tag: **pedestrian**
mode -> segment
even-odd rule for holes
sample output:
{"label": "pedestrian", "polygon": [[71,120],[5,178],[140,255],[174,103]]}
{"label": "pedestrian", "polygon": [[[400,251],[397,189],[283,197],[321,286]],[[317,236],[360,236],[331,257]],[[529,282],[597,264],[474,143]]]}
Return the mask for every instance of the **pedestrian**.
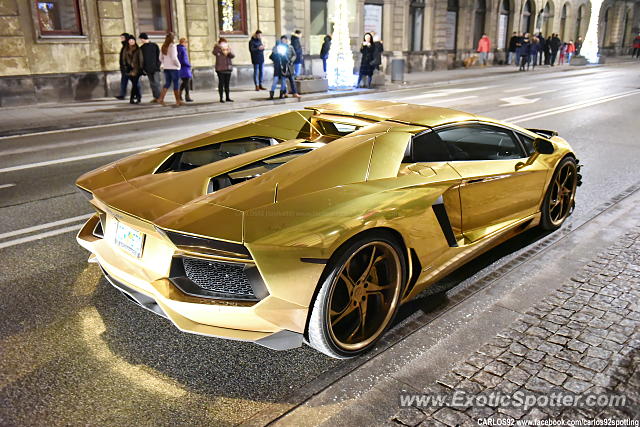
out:
{"label": "pedestrian", "polygon": [[126,73],[128,78],[132,84],[130,99],[130,104],[139,104],[141,101],[141,96],[139,84],[139,79],[142,74],[143,68],[143,58],[142,53],[136,42],[135,36],[130,34],[127,40],[127,47],[124,53],[124,60]]}
{"label": "pedestrian", "polygon": [[484,32],[482,36],[478,42],[477,51],[480,55],[481,66],[484,67],[487,65],[488,57],[491,47],[491,43],[489,38]]}
{"label": "pedestrian", "polygon": [[525,71],[525,65],[528,69],[528,64],[530,57],[530,46],[529,33],[525,33],[521,43],[520,56],[519,64],[520,64],[519,71]]}
{"label": "pedestrian", "polygon": [[164,106],[166,105],[164,99],[170,87],[173,87],[173,91],[176,102],[176,106],[180,106],[184,104],[180,101],[179,84],[179,72],[181,65],[177,53],[177,47],[175,44],[175,36],[172,32],[167,33],[163,44],[160,50],[160,59],[164,74],[165,82],[161,93],[158,99],[158,103]]}
{"label": "pedestrian", "polygon": [[576,55],[580,55],[580,53],[583,43],[583,38],[580,36],[579,36],[576,41],[575,46],[576,51],[575,52]]}
{"label": "pedestrian", "polygon": [[265,89],[262,85],[263,81],[264,61],[264,45],[261,39],[262,37],[262,32],[258,28],[249,41],[249,48],[253,69],[253,78],[256,91],[265,90]]}
{"label": "pedestrian", "polygon": [[516,47],[515,52],[516,62],[515,66],[520,66],[521,53],[523,40],[524,38],[524,34],[520,33],[519,33],[516,38],[515,45]]}
{"label": "pedestrian", "polygon": [[511,37],[509,41],[507,59],[507,64],[512,66],[514,58],[516,55],[516,47],[518,39],[518,35],[517,32],[513,32]]}
{"label": "pedestrian", "polygon": [[274,74],[273,82],[270,91],[270,95],[269,99],[274,99],[274,92],[279,83],[281,87],[279,97],[279,98],[287,98],[287,81],[290,82],[292,95],[297,98],[299,98],[293,76],[294,71],[293,66],[295,56],[295,52],[293,48],[289,43],[287,36],[283,35],[273,48],[270,58],[273,62]]}
{"label": "pedestrian", "polygon": [[541,51],[541,47],[540,42],[538,37],[533,37],[530,44],[529,49],[529,62],[527,65],[527,71],[530,65],[532,66],[532,70],[535,70],[535,67],[538,61],[538,55]]}
{"label": "pedestrian", "polygon": [[567,50],[567,43],[562,43],[562,44],[559,51],[559,57],[558,64],[563,66],[565,58]]}
{"label": "pedestrian", "polygon": [[634,57],[640,59],[640,32],[634,39],[633,47],[633,51],[632,58]]}
{"label": "pedestrian", "polygon": [[570,64],[572,56],[574,55],[575,51],[576,51],[575,46],[572,40],[571,40],[567,43],[566,60],[567,64]]}
{"label": "pedestrian", "polygon": [[373,36],[373,60],[371,63],[374,73],[376,69],[381,70],[382,61],[382,57],[384,50],[383,42],[380,39],[378,35],[374,33]]}
{"label": "pedestrian", "polygon": [[[235,56],[228,43],[227,39],[223,38],[220,38],[214,47],[212,52],[216,58],[215,69],[218,79],[218,90],[221,103],[228,102],[234,102],[230,98],[229,94],[230,90],[230,81],[232,69],[232,60]],[[223,93],[227,96],[223,99]]]}
{"label": "pedestrian", "polygon": [[321,47],[320,54],[323,64],[323,70],[326,74],[326,66],[327,60],[329,56],[329,52],[331,47],[331,43],[332,39],[330,35],[325,35],[323,43]]}
{"label": "pedestrian", "polygon": [[373,60],[374,53],[373,38],[371,33],[366,32],[363,37],[363,40],[360,51],[361,53],[361,61],[357,83],[356,88],[360,87],[361,82],[365,79],[368,79],[368,84],[367,82],[363,83],[370,88],[372,79],[373,69],[371,63]]}
{"label": "pedestrian", "polygon": [[542,32],[539,32],[537,37],[538,39],[539,46],[538,47],[538,58],[535,59],[538,61],[538,65],[543,65],[544,50],[544,46],[546,42],[546,40],[543,36]]}
{"label": "pedestrian", "polygon": [[554,66],[558,53],[559,49],[562,47],[562,43],[557,34],[553,33],[550,42],[550,66]]}
{"label": "pedestrian", "polygon": [[115,97],[116,99],[123,100],[125,99],[129,79],[128,75],[124,61],[124,56],[128,43],[129,33],[122,33],[120,36],[121,48],[119,54],[119,63],[121,74],[120,86],[120,90],[119,95]]}
{"label": "pedestrian", "polygon": [[550,65],[551,57],[551,35],[547,35],[544,46],[543,45],[544,60],[544,64],[546,65]]}
{"label": "pedestrian", "polygon": [[140,33],[139,38],[141,43],[140,47],[143,57],[143,75],[147,76],[152,93],[153,98],[151,103],[157,103],[161,89],[161,76],[160,78],[161,65],[159,57],[160,53],[160,49],[157,44],[149,41],[149,36],[145,33]]}
{"label": "pedestrian", "polygon": [[184,89],[185,95],[184,100],[187,102],[193,102],[190,96],[190,89],[192,89],[192,79],[193,77],[188,54],[188,40],[185,38],[181,38],[177,47],[178,58],[181,66],[180,68],[179,75],[181,80],[180,91],[180,100],[183,100],[182,93]]}
{"label": "pedestrian", "polygon": [[294,68],[294,76],[298,76],[301,75],[304,62],[304,58],[301,40],[302,34],[300,30],[296,29],[291,37],[291,45],[295,53]]}

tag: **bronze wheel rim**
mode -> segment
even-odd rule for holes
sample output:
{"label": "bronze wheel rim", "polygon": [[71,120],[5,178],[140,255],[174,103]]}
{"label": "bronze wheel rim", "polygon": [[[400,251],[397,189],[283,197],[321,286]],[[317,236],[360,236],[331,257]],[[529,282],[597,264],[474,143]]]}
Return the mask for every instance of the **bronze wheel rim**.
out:
{"label": "bronze wheel rim", "polygon": [[571,212],[573,205],[577,180],[577,171],[574,163],[568,161],[557,173],[551,186],[549,205],[549,217],[553,225],[558,226],[566,219]]}
{"label": "bronze wheel rim", "polygon": [[385,242],[376,241],[365,244],[355,251],[343,265],[334,278],[329,295],[329,301],[326,320],[331,337],[337,346],[348,351],[357,351],[367,346],[379,337],[391,320],[399,300],[402,276],[400,259],[395,249]]}

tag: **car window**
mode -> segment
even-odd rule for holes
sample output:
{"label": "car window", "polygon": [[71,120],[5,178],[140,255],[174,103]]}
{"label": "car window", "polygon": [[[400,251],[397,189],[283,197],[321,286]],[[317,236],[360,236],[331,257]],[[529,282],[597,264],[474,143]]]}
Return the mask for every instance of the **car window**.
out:
{"label": "car window", "polygon": [[523,134],[518,134],[519,137],[524,146],[526,151],[529,156],[533,154],[535,150],[534,147],[533,143],[534,139],[530,137],[522,135]]}
{"label": "car window", "polygon": [[428,132],[413,137],[407,148],[403,162],[404,163],[431,162],[443,162],[450,161],[451,159],[445,145],[435,132]]}
{"label": "car window", "polygon": [[453,160],[493,160],[516,159],[525,157],[521,147],[515,138],[512,132],[502,129],[489,126],[477,125],[467,125],[447,128],[437,132],[439,136],[445,144]]}

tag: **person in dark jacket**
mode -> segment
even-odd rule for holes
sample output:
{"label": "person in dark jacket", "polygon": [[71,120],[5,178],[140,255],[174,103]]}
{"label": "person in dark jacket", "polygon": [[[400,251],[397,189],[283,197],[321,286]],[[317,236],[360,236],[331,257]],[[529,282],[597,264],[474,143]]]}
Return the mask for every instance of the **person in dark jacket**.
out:
{"label": "person in dark jacket", "polygon": [[161,87],[161,83],[160,72],[161,70],[159,57],[160,53],[159,46],[155,43],[149,41],[149,36],[145,33],[140,33],[139,38],[141,43],[140,47],[143,57],[143,75],[147,76],[152,93],[153,98],[151,102],[156,103],[160,95]]}
{"label": "person in dark jacket", "polygon": [[[543,65],[544,47],[546,40],[543,36],[542,32],[539,32],[537,37],[539,45],[538,48],[538,58],[535,59],[537,59],[538,65]],[[535,68],[535,63],[534,66]]]}
{"label": "person in dark jacket", "polygon": [[530,56],[530,44],[529,33],[525,33],[525,34],[521,42],[520,52],[519,65],[520,63],[519,71],[525,71],[525,65],[528,69],[528,64]]}
{"label": "person in dark jacket", "polygon": [[233,102],[230,98],[230,81],[232,70],[232,60],[235,56],[230,47],[226,38],[220,38],[214,47],[212,53],[216,57],[215,70],[218,77],[218,89],[221,103],[225,102],[223,98],[223,91],[226,95],[226,102]]}
{"label": "person in dark jacket", "polygon": [[580,36],[579,36],[576,41],[575,46],[576,51],[576,55],[580,55],[580,51],[582,47],[583,42],[583,38]]}
{"label": "person in dark jacket", "polygon": [[139,84],[139,79],[143,71],[143,56],[141,51],[136,42],[135,36],[129,34],[127,41],[127,46],[123,55],[125,68],[127,75],[132,84],[130,99],[130,104],[139,104],[141,101],[141,96]]}
{"label": "person in dark jacket", "polygon": [[293,65],[295,56],[295,52],[292,46],[290,46],[287,36],[283,35],[273,48],[269,58],[273,61],[274,77],[270,91],[270,95],[269,99],[274,99],[274,92],[279,83],[281,87],[279,98],[287,98],[287,87],[286,82],[289,81],[291,87],[291,91],[294,97],[301,97],[297,92],[295,82],[293,78]]}
{"label": "person in dark jacket", "polygon": [[302,33],[298,28],[291,37],[291,45],[293,48],[295,54],[294,67],[294,76],[299,76],[302,72],[304,62],[304,58],[301,41]]}
{"label": "person in dark jacket", "polygon": [[253,69],[253,77],[256,91],[265,90],[265,89],[262,85],[263,80],[264,60],[264,45],[261,40],[262,32],[258,29],[251,38],[249,42],[249,47]]}
{"label": "person in dark jacket", "polygon": [[121,73],[120,90],[119,95],[115,97],[116,99],[123,100],[125,99],[127,87],[129,79],[127,74],[126,67],[124,61],[124,54],[128,43],[129,33],[123,33],[120,35],[121,47],[119,54],[119,64]]}
{"label": "person in dark jacket", "polygon": [[374,71],[381,68],[382,62],[382,57],[384,50],[383,42],[379,38],[378,34],[374,34],[373,37],[374,42],[373,43],[373,59],[371,63],[372,67],[373,67]]}
{"label": "person in dark jacket", "polygon": [[542,46],[544,59],[544,64],[546,65],[550,65],[551,51],[551,34],[546,36],[544,45]]}
{"label": "person in dark jacket", "polygon": [[190,96],[190,90],[192,87],[192,79],[193,77],[188,55],[188,42],[186,38],[181,38],[177,47],[178,60],[179,60],[181,67],[179,71],[179,76],[181,80],[180,91],[180,98],[182,101],[182,92],[185,91],[185,95],[184,100],[187,102],[193,102]]}
{"label": "person in dark jacket", "polygon": [[554,66],[558,52],[561,46],[562,46],[562,42],[559,38],[557,34],[552,34],[552,36],[549,42],[550,46],[550,66]]}
{"label": "person in dark jacket", "polygon": [[323,65],[323,70],[326,74],[326,68],[327,60],[329,56],[329,52],[331,47],[331,43],[332,39],[330,35],[325,35],[323,43],[321,47],[320,54],[320,58],[322,59]]}
{"label": "person in dark jacket", "polygon": [[513,32],[511,38],[509,39],[508,48],[507,61],[505,62],[509,65],[512,65],[516,50],[517,34],[516,32]]}
{"label": "person in dark jacket", "polygon": [[521,56],[522,44],[524,38],[524,34],[519,33],[516,37],[515,42],[515,58],[516,66],[520,66],[520,60]]}
{"label": "person in dark jacket", "polygon": [[360,87],[361,82],[366,78],[369,81],[365,83],[366,87],[371,87],[372,76],[374,68],[371,64],[374,59],[374,53],[373,38],[370,33],[365,33],[363,37],[363,41],[360,49],[361,55],[362,53],[359,74],[357,82],[356,87]]}

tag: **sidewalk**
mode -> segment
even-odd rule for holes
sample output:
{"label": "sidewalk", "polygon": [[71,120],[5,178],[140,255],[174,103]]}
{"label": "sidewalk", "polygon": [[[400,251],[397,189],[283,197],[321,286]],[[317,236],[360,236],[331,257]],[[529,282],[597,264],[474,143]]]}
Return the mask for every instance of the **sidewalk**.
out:
{"label": "sidewalk", "polygon": [[[494,66],[496,67],[447,70],[441,71],[406,73],[404,83],[391,83],[388,75],[386,85],[382,88],[324,92],[304,95],[299,99],[291,98],[268,101],[268,91],[256,92],[252,87],[232,88],[231,96],[235,103],[219,103],[217,90],[191,92],[195,101],[182,107],[163,107],[156,104],[150,104],[150,93],[143,94],[143,104],[132,105],[127,101],[122,101],[111,98],[105,98],[82,102],[38,104],[29,106],[0,108],[0,137],[46,131],[118,123],[162,117],[173,117],[198,113],[226,111],[271,105],[277,103],[293,103],[384,91],[388,91],[401,88],[451,84],[480,79],[493,79],[518,73],[515,66]],[[584,69],[586,68],[565,66],[543,67],[529,73],[544,73]],[[165,100],[169,106],[174,103],[173,94],[169,92]]]}

